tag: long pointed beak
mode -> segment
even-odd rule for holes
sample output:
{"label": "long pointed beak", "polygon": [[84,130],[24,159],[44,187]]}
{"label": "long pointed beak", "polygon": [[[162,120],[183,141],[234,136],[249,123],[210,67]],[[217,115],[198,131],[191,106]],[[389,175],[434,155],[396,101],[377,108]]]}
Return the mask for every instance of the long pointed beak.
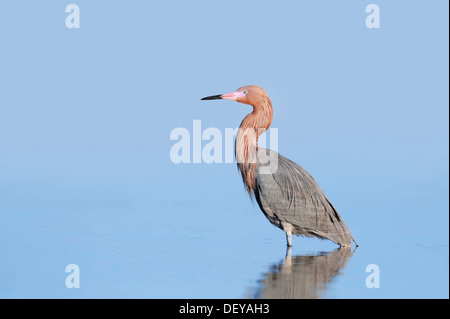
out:
{"label": "long pointed beak", "polygon": [[212,95],[214,96],[210,96],[202,98],[201,100],[211,100],[222,99],[222,95]]}
{"label": "long pointed beak", "polygon": [[223,99],[236,100],[240,97],[244,97],[245,95],[242,93],[244,92],[236,91],[234,92],[219,95],[215,95],[202,98],[201,100],[208,100]]}

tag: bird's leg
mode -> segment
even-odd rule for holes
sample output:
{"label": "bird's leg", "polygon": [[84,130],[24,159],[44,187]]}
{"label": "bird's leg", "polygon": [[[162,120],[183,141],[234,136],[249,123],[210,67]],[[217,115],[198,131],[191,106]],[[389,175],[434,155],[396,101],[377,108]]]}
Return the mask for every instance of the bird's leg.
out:
{"label": "bird's leg", "polygon": [[286,232],[286,237],[287,245],[288,247],[292,247],[292,239],[291,232]]}
{"label": "bird's leg", "polygon": [[292,247],[290,246],[288,246],[287,245],[286,250],[285,260],[290,259],[291,259]]}
{"label": "bird's leg", "polygon": [[292,230],[292,225],[286,222],[282,222],[281,225],[283,229],[286,233],[286,237],[287,245],[288,247],[292,247],[292,236],[291,238]]}

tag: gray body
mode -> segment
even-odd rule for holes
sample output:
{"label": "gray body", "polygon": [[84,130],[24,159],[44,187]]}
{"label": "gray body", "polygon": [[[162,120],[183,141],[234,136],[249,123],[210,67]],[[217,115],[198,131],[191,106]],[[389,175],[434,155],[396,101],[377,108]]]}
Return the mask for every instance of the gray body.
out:
{"label": "gray body", "polygon": [[273,224],[286,232],[287,245],[292,246],[291,234],[310,237],[317,237],[330,240],[341,246],[351,246],[351,239],[357,245],[343,220],[311,175],[299,165],[274,151],[260,148],[259,147],[255,171],[255,177],[256,187],[254,192],[257,203],[269,221]]}

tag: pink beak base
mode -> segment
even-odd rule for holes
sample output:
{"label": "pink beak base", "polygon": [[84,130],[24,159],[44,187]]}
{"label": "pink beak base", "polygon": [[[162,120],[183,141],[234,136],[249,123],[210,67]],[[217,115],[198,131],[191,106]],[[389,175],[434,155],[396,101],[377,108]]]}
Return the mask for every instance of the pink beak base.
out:
{"label": "pink beak base", "polygon": [[235,100],[240,97],[244,97],[245,95],[244,96],[243,92],[237,91],[233,92],[224,94],[221,95],[221,99],[224,99]]}

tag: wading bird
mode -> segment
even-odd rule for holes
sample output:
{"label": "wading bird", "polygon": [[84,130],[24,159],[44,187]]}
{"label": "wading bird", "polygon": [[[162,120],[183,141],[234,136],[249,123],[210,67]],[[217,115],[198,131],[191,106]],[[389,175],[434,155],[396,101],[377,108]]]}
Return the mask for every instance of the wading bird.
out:
{"label": "wading bird", "polygon": [[234,92],[206,97],[201,100],[228,99],[253,106],[253,111],[244,118],[236,135],[235,148],[236,161],[246,189],[251,199],[255,197],[258,204],[264,214],[272,224],[285,231],[286,235],[287,246],[292,247],[292,234],[301,236],[314,237],[331,240],[340,246],[351,247],[351,240],[358,246],[343,220],[316,182],[307,171],[297,164],[285,157],[272,150],[259,148],[257,144],[258,137],[268,129],[272,121],[273,113],[272,103],[264,90],[257,86],[252,85],[242,87]]}

